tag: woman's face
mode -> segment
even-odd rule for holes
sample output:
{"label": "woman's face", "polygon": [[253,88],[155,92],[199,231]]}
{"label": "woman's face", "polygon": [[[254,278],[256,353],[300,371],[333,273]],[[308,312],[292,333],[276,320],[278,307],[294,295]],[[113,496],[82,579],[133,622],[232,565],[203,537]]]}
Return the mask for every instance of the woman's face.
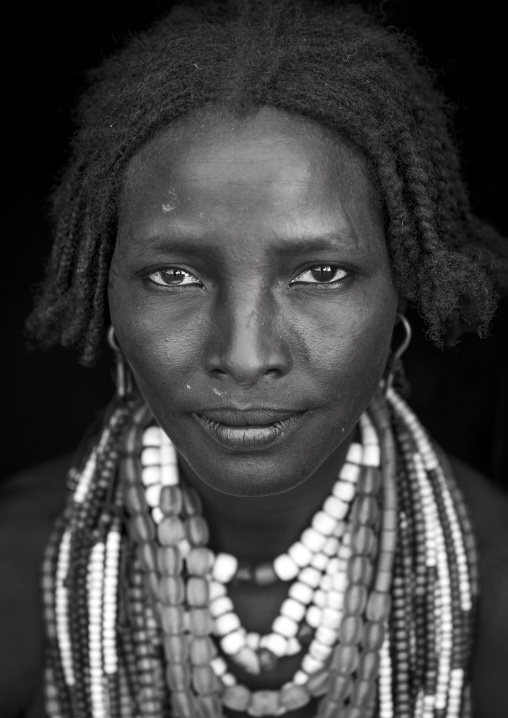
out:
{"label": "woman's face", "polygon": [[236,496],[264,496],[286,491],[309,479],[349,436],[377,386],[386,363],[398,300],[385,243],[381,208],[362,157],[313,122],[265,107],[252,119],[240,121],[216,114],[183,122],[159,135],[129,163],[121,196],[118,235],[110,273],[109,302],[115,333],[148,405],[197,477],[211,488]]}

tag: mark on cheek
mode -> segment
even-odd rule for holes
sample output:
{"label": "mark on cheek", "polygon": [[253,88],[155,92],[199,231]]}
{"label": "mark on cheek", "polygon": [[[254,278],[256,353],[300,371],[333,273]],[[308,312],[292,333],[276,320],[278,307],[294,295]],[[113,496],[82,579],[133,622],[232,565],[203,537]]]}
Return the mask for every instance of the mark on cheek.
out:
{"label": "mark on cheek", "polygon": [[168,190],[168,202],[162,204],[162,209],[165,214],[172,211],[176,208],[177,204],[177,198],[176,193],[172,190]]}
{"label": "mark on cheek", "polygon": [[221,396],[224,394],[218,390],[218,389],[214,387],[212,390],[213,392],[219,396]]}
{"label": "mark on cheek", "polygon": [[189,391],[191,388],[192,387],[188,384],[187,383],[186,387]]}

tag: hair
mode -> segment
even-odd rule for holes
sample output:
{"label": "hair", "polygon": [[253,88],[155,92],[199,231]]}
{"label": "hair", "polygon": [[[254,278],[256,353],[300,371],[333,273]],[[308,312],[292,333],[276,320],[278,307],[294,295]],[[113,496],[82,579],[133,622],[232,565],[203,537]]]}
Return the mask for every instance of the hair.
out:
{"label": "hair", "polygon": [[77,107],[77,130],[72,141],[70,159],[52,199],[54,243],[34,309],[27,322],[27,333],[46,347],[58,343],[79,348],[82,364],[94,362],[102,336],[109,266],[115,242],[119,193],[127,163],[151,138],[179,118],[207,108],[223,107],[242,119],[266,105],[313,119],[354,144],[367,158],[384,207],[386,238],[395,282],[401,295],[417,306],[426,323],[429,337],[437,344],[454,343],[463,331],[474,330],[485,336],[499,295],[508,285],[508,244],[494,229],[473,216],[452,137],[447,103],[421,60],[416,44],[394,29],[384,29],[375,17],[357,6],[313,0],[231,0],[204,2],[194,0],[178,4],[149,30],[137,36],[90,74],[90,84]]}

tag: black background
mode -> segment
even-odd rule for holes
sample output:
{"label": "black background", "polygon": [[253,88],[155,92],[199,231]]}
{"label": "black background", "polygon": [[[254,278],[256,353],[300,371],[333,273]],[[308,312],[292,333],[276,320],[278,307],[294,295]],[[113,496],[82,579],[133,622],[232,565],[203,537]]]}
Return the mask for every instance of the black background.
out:
{"label": "black background", "polygon": [[[1,90],[4,98],[1,172],[3,177],[2,204],[2,390],[1,409],[3,418],[2,476],[73,449],[97,411],[112,396],[111,359],[108,349],[94,370],[83,369],[72,352],[56,349],[49,352],[28,352],[22,333],[24,319],[30,309],[33,286],[40,278],[42,265],[49,248],[47,198],[63,160],[72,128],[69,115],[83,84],[84,71],[113,50],[127,34],[141,30],[171,4],[149,0],[135,3],[86,1],[59,5],[48,3],[10,5],[9,12],[3,11]],[[508,200],[506,121],[506,35],[503,3],[498,1],[391,0],[382,4],[389,23],[417,37],[432,66],[439,71],[439,83],[455,104],[457,134],[463,150],[464,166],[476,211],[508,235],[506,208]],[[484,341],[468,336],[455,349],[440,351],[425,340],[423,327],[415,311],[409,311],[415,334],[405,362],[412,389],[411,402],[424,423],[447,450],[472,464],[508,491],[508,306],[505,298],[495,319],[492,335]]]}

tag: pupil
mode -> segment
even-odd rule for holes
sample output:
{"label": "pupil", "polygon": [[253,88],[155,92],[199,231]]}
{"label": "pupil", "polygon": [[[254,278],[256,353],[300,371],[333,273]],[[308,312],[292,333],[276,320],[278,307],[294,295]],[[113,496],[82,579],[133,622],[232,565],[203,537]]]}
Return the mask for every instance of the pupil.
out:
{"label": "pupil", "polygon": [[334,272],[333,268],[329,265],[322,265],[311,269],[312,274],[314,279],[318,281],[324,282],[329,280],[333,277]]}

